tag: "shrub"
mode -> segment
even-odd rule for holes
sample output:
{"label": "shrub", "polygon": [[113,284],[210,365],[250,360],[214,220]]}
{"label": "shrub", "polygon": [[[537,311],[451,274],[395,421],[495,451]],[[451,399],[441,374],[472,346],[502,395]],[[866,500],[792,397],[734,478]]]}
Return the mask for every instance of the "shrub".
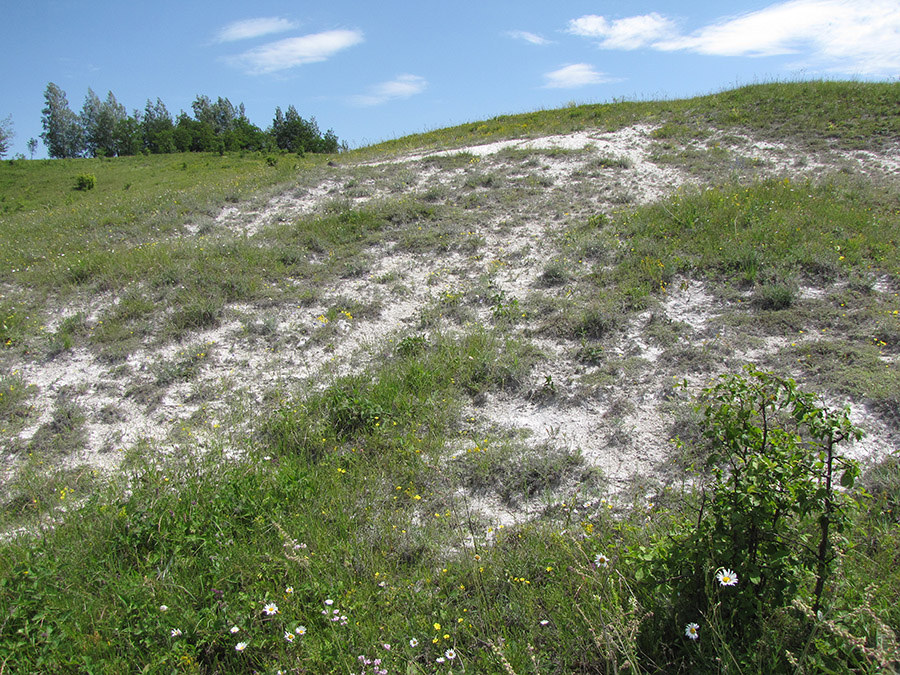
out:
{"label": "shrub", "polygon": [[[863,433],[850,422],[848,410],[830,411],[812,394],[801,392],[795,382],[746,366],[744,375],[726,374],[701,394],[704,433],[714,448],[705,466],[711,482],[701,487],[696,515],[684,519],[681,533],[639,553],[639,576],[653,578],[655,586],[667,586],[673,599],[671,625],[682,626],[707,619],[709,630],[728,637],[729,651],[750,654],[765,628],[765,620],[775,612],[810,594],[806,584],[812,585],[813,614],[818,611],[835,556],[832,541],[834,534],[843,530],[856,504],[848,493],[834,490],[836,479],[844,489],[852,487],[859,474],[858,463],[836,453],[839,442],[860,438]],[[732,579],[720,578],[728,570]]]}
{"label": "shrub", "polygon": [[76,189],[78,190],[85,191],[93,189],[96,184],[96,177],[92,174],[79,174],[76,179]]}

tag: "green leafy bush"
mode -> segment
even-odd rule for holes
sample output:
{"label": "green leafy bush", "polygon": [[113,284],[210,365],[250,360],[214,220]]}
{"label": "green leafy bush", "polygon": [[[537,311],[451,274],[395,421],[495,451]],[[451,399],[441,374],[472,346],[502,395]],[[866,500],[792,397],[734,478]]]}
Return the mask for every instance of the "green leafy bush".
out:
{"label": "green leafy bush", "polygon": [[96,177],[92,174],[79,174],[76,179],[76,189],[78,190],[85,191],[93,189],[96,185]]}
{"label": "green leafy bush", "polygon": [[862,432],[850,422],[848,410],[831,411],[814,395],[800,391],[795,382],[747,366],[744,374],[727,374],[702,392],[703,427],[713,449],[705,465],[707,482],[701,481],[695,515],[685,518],[679,533],[666,537],[652,550],[642,547],[637,551],[638,577],[655,579],[655,585],[666,589],[672,602],[669,626],[699,625],[699,630],[726,637],[729,649],[749,653],[764,631],[766,618],[793,601],[809,596],[810,586],[814,615],[818,610],[835,555],[832,538],[847,525],[856,505],[850,494],[836,490],[835,480],[844,488],[851,488],[859,474],[858,463],[835,452],[841,441],[861,438]]}

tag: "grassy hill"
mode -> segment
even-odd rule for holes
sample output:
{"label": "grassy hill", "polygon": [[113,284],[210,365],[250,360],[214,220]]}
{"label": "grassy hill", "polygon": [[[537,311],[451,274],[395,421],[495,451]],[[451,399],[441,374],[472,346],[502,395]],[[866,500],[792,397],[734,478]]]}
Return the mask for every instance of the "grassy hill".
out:
{"label": "grassy hill", "polygon": [[682,101],[619,102],[510,115],[413,136],[330,157],[196,154],[99,159],[3,162],[0,173],[0,446],[6,466],[0,487],[0,672],[342,673],[889,672],[898,667],[900,511],[900,254],[900,84],[806,82],[758,85]]}

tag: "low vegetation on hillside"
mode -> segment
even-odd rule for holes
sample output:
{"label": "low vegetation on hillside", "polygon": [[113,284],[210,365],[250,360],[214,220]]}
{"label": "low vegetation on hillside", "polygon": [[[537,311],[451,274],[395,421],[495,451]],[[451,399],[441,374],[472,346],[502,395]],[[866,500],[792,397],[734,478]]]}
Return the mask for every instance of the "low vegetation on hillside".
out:
{"label": "low vegetation on hillside", "polygon": [[0,167],[0,441],[6,467],[0,486],[0,672],[185,673],[891,673],[900,668],[900,376],[900,202],[897,198],[900,84],[805,82],[754,86],[683,101],[623,102],[499,117],[331,156],[244,152],[5,162]]}

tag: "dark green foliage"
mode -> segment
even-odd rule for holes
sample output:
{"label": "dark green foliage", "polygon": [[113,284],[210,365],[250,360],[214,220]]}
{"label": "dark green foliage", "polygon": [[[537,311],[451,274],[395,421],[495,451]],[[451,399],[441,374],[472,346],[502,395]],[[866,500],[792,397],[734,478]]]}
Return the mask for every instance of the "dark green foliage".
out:
{"label": "dark green foliage", "polygon": [[143,136],[143,148],[153,154],[170,153],[177,151],[174,140],[174,123],[171,115],[162,101],[158,97],[155,104],[148,99],[140,122]]}
{"label": "dark green foliage", "polygon": [[396,350],[398,355],[406,357],[415,355],[423,351],[427,348],[428,344],[427,338],[423,335],[405,336],[397,345]]}
{"label": "dark green foliage", "polygon": [[757,288],[753,297],[753,301],[760,309],[769,310],[780,310],[789,308],[793,304],[795,292],[791,286],[781,283],[769,283]]}
{"label": "dark green foliage", "polygon": [[329,422],[341,438],[345,438],[356,432],[371,431],[387,421],[388,414],[378,401],[365,392],[366,387],[360,387],[352,381],[348,380],[343,386],[332,388],[326,393],[325,404]]}
{"label": "dark green foliage", "polygon": [[101,101],[89,87],[81,113],[80,122],[82,127],[86,155],[93,157],[99,157],[130,154],[134,152],[127,152],[127,143],[118,142],[116,134],[128,117],[125,107],[118,102],[112,92],[109,92],[105,101]]}
{"label": "dark green foliage", "polygon": [[65,92],[51,81],[45,91],[45,106],[42,112],[42,123],[44,131],[41,136],[51,158],[69,158],[81,156],[83,149],[83,131],[78,116],[73,113],[69,107]]}
{"label": "dark green foliage", "polygon": [[[45,92],[46,106],[43,111],[44,132],[42,137],[51,157],[57,158],[118,156],[183,152],[267,151],[275,148],[298,153],[334,153],[342,149],[333,130],[321,133],[314,118],[305,121],[291,105],[285,115],[277,108],[273,127],[266,132],[249,121],[242,103],[236,106],[221,96],[214,102],[207,96],[198,96],[192,104],[193,119],[183,111],[174,119],[161,99],[147,100],[144,109],[130,117],[111,91],[103,102],[89,87],[80,116],[69,109],[65,94],[57,85],[50,83]],[[7,149],[2,144],[7,137],[8,126],[2,126],[0,137],[0,158]]]}
{"label": "dark green foliage", "polygon": [[[848,492],[837,492],[838,483],[845,490],[852,488],[860,470],[856,462],[835,452],[841,442],[860,439],[862,432],[849,421],[849,411],[830,411],[815,395],[801,392],[795,382],[747,366],[743,375],[727,374],[702,393],[703,430],[710,442],[695,516],[687,516],[680,531],[658,542],[654,550],[642,549],[637,555],[639,575],[671,598],[671,625],[680,626],[706,618],[705,631],[719,630],[737,659],[754,652],[773,610],[790,605],[794,598],[809,597],[809,583],[816,581],[811,603],[817,610],[836,557],[831,537],[848,526],[858,506]],[[715,573],[723,569],[737,572],[738,584],[721,584]]]}
{"label": "dark green foliage", "polygon": [[93,189],[96,185],[96,177],[92,174],[81,174],[76,179],[75,189],[84,191]]}
{"label": "dark green foliage", "polygon": [[339,150],[337,138],[331,130],[322,135],[314,118],[302,119],[292,104],[284,114],[280,108],[276,108],[275,117],[272,124],[271,133],[277,147],[283,150],[300,154],[308,152],[319,153],[333,153]]}

